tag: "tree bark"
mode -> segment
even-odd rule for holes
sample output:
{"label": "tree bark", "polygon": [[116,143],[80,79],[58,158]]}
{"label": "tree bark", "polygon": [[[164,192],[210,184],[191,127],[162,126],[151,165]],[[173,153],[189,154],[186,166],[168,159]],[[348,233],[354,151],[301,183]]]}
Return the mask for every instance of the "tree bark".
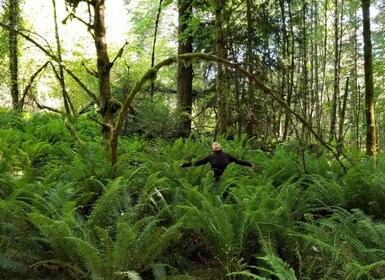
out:
{"label": "tree bark", "polygon": [[374,88],[373,77],[372,54],[371,32],[370,23],[370,0],[362,0],[363,27],[364,49],[364,60],[365,82],[365,103],[366,125],[366,154],[370,156],[375,156],[377,152],[377,139],[376,134],[375,111],[375,107]]}
{"label": "tree bark", "polygon": [[94,38],[97,55],[97,66],[99,82],[99,89],[100,111],[103,118],[103,124],[102,133],[105,144],[108,145],[112,137],[114,122],[113,114],[116,110],[114,101],[112,97],[110,81],[110,72],[112,65],[109,59],[107,48],[105,18],[105,0],[93,0],[94,16]]}
{"label": "tree bark", "polygon": [[9,54],[10,64],[11,86],[12,108],[16,110],[22,110],[23,104],[19,104],[19,97],[18,74],[18,36],[17,32],[19,12],[19,0],[9,0],[9,21],[10,25],[9,34]]}
{"label": "tree bark", "polygon": [[[290,106],[292,105],[292,100],[294,88],[294,84],[295,62],[295,37],[293,24],[293,16],[291,8],[292,3],[288,2],[287,4],[289,20],[290,27],[289,28],[290,32],[290,36],[288,36],[288,47],[287,45],[288,50],[287,51],[289,56],[289,43],[290,45],[290,63],[289,68],[290,70],[288,80],[288,85],[286,101],[289,107]],[[292,118],[291,120],[291,115],[290,113],[286,111],[282,140],[286,141],[289,134],[289,128]]]}
{"label": "tree bark", "polygon": [[[248,67],[248,71],[253,74],[253,51],[252,47],[253,37],[252,14],[252,0],[247,0],[247,10],[246,14],[247,18],[247,34],[246,51]],[[253,84],[250,78],[248,80],[248,102],[246,119],[247,123],[246,128],[246,132],[249,137],[253,137],[253,133],[254,113],[253,115],[254,107],[254,99],[255,89]]]}
{"label": "tree bark", "polygon": [[[186,63],[181,60],[178,64],[178,81],[177,85],[178,99],[178,111],[180,114],[180,121],[179,136],[184,137],[188,137],[191,132],[192,97],[193,68],[191,63]],[[178,41],[178,55],[189,53],[192,53],[193,49],[192,44],[192,36],[187,28],[192,15],[192,0],[178,0],[178,10],[179,14],[178,18],[179,22],[178,32],[179,36]]]}
{"label": "tree bark", "polygon": [[[162,8],[162,4],[163,0],[159,0],[159,4],[155,22],[155,26],[153,42],[152,48],[151,63],[151,67],[153,67],[155,63],[155,52],[157,37],[158,28],[159,24],[159,20]],[[155,85],[154,81],[151,81],[151,100],[153,100],[154,93],[155,89]]]}
{"label": "tree bark", "polygon": [[339,12],[339,0],[335,0],[334,3],[335,7],[334,16],[334,70],[334,83],[332,100],[331,109],[331,118],[329,134],[329,141],[336,139],[336,135],[337,129],[336,130],[337,118],[337,99],[339,95],[340,77],[340,39],[339,39],[341,35],[339,31],[339,23],[340,19]]}
{"label": "tree bark", "polygon": [[[225,90],[225,75],[224,70],[221,63],[216,63],[217,68],[216,89],[217,98],[218,116],[218,120],[216,134],[222,135],[226,133],[227,127],[226,101]],[[216,51],[219,58],[227,59],[227,52],[225,46],[222,28],[222,12],[225,0],[215,0],[215,17],[216,39]]]}
{"label": "tree bark", "polygon": [[71,109],[73,113],[74,109],[68,95],[65,84],[64,72],[63,68],[60,39],[57,21],[57,19],[56,0],[52,0],[53,9],[54,15],[55,35],[57,50],[57,56],[59,64],[59,69],[58,78],[61,88],[64,106],[67,115],[71,115]]}
{"label": "tree bark", "polygon": [[344,127],[346,112],[347,102],[349,91],[349,76],[346,81],[345,89],[341,107],[340,110],[339,126],[338,130],[337,147],[337,152],[340,154],[342,154],[343,149],[344,145],[344,130],[343,132]]}

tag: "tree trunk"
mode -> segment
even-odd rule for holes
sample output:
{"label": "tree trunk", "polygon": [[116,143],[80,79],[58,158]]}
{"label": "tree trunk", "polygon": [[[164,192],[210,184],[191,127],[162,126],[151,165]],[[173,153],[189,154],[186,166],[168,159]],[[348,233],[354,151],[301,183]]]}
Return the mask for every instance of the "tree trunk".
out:
{"label": "tree trunk", "polygon": [[[289,53],[289,42],[290,40],[291,58],[289,68],[290,70],[288,80],[288,85],[286,101],[289,107],[291,107],[292,103],[292,99],[294,88],[294,84],[295,62],[295,56],[296,58],[295,49],[295,39],[293,23],[293,16],[291,8],[291,2],[287,3],[289,20],[290,28],[289,27],[290,32],[290,36],[288,36],[288,55]],[[286,111],[285,121],[284,125],[284,129],[282,139],[284,141],[286,141],[289,134],[289,128],[291,121],[292,118],[290,113]]]}
{"label": "tree trunk", "polygon": [[321,72],[322,70],[321,82],[320,97],[321,103],[319,121],[319,128],[318,132],[321,136],[322,134],[322,130],[321,126],[324,114],[323,107],[323,103],[326,90],[326,68],[328,57],[327,53],[328,39],[328,9],[327,10],[329,0],[325,0],[323,8],[324,8],[324,15],[323,13],[324,21],[323,47],[322,54],[323,58]]}
{"label": "tree trunk", "polygon": [[[322,101],[320,97],[319,90],[319,51],[318,47],[321,40],[318,40],[318,36],[313,40],[314,52],[313,56],[314,58],[314,68],[313,73],[314,71],[313,78],[314,78],[313,91],[315,106],[315,112],[314,117],[315,115],[316,130],[317,132],[321,131],[321,111]],[[318,1],[314,0],[313,2],[314,10],[314,24],[313,28],[314,32],[318,32],[319,27],[318,20],[319,15],[318,12]]]}
{"label": "tree trunk", "polygon": [[[218,116],[218,120],[216,134],[225,134],[227,129],[226,99],[225,94],[225,75],[223,67],[220,63],[216,63],[217,68],[216,89],[217,98]],[[215,16],[216,38],[216,51],[219,58],[227,59],[227,52],[225,46],[223,35],[222,26],[222,12],[225,0],[215,0]]]}
{"label": "tree trunk", "polygon": [[105,145],[108,146],[112,137],[114,122],[113,114],[116,110],[116,105],[112,97],[110,81],[110,72],[112,65],[109,59],[107,48],[106,37],[105,14],[105,0],[97,0],[92,2],[94,6],[94,40],[97,53],[97,66],[99,82],[99,89],[100,111],[103,118],[103,125],[102,132]]}
{"label": "tree trunk", "polygon": [[11,86],[12,108],[16,110],[22,110],[24,104],[19,104],[19,98],[18,75],[18,39],[17,32],[19,12],[19,0],[9,0],[9,19],[10,23],[9,36],[9,54],[10,64]]}
{"label": "tree trunk", "polygon": [[54,15],[55,35],[56,42],[57,48],[57,56],[59,64],[59,70],[58,79],[61,86],[63,101],[65,109],[67,115],[68,115],[72,114],[71,113],[70,107],[71,109],[74,114],[73,109],[74,110],[68,95],[65,85],[64,71],[62,61],[61,48],[57,19],[56,0],[52,0],[53,9]]}
{"label": "tree trunk", "polygon": [[[182,61],[178,63],[178,82],[177,86],[178,96],[178,110],[180,113],[180,126],[179,133],[181,137],[188,137],[191,132],[192,97],[193,68],[191,63],[186,64]],[[178,54],[192,53],[193,50],[192,45],[192,37],[188,30],[188,24],[191,19],[192,7],[192,0],[178,0],[179,24],[178,32],[179,36],[178,41]]]}
{"label": "tree trunk", "polygon": [[[248,72],[253,74],[253,53],[252,44],[254,36],[253,37],[252,18],[252,0],[247,0],[247,10],[246,14],[247,18],[247,34],[246,51],[248,67]],[[255,88],[250,78],[248,80],[248,106],[246,118],[247,122],[246,128],[246,132],[249,137],[253,137],[253,133],[254,113],[253,115],[254,107],[254,100]]]}
{"label": "tree trunk", "polygon": [[347,102],[349,90],[349,76],[346,81],[345,89],[343,98],[342,105],[340,111],[339,127],[338,131],[337,146],[337,150],[338,154],[342,154],[343,150],[344,142],[344,131],[343,133],[345,119],[346,113]]}
{"label": "tree trunk", "polygon": [[[302,97],[302,101],[303,115],[307,121],[311,124],[310,109],[309,87],[309,74],[308,65],[309,61],[308,52],[309,45],[308,28],[307,24],[308,4],[304,0],[302,10],[302,32],[301,30],[302,36],[302,43],[300,47],[302,51],[302,58],[303,60],[301,70],[302,83],[300,85],[300,89]],[[302,130],[302,136],[303,138],[306,131],[306,129],[303,125]]]}
{"label": "tree trunk", "polygon": [[[152,50],[151,61],[151,67],[153,67],[155,63],[155,52],[157,37],[158,28],[159,24],[159,20],[162,8],[162,4],[163,0],[159,0],[158,12],[157,13],[156,17],[154,34]],[[151,99],[153,102],[153,98],[155,89],[155,85],[154,81],[151,81]]]}
{"label": "tree trunk", "polygon": [[334,84],[332,100],[331,109],[331,118],[329,134],[329,141],[336,139],[336,135],[337,111],[337,99],[339,95],[340,77],[340,42],[339,38],[341,35],[339,31],[339,19],[340,21],[339,12],[339,0],[334,1],[335,6],[334,19],[334,58]]}
{"label": "tree trunk", "polygon": [[367,131],[366,140],[366,154],[370,156],[375,156],[377,151],[377,139],[376,135],[375,112],[374,85],[373,80],[372,52],[371,34],[370,23],[370,0],[362,0],[363,27],[364,49],[364,59],[365,81],[365,101],[366,127]]}

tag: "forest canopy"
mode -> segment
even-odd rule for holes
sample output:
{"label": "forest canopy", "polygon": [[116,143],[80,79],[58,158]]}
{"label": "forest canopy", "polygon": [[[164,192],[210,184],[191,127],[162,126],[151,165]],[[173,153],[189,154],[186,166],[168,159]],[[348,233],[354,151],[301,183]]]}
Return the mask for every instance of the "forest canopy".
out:
{"label": "forest canopy", "polygon": [[[130,1],[126,0],[1,0],[0,19],[0,219],[0,278],[5,279],[321,279],[381,279],[385,277],[384,216],[385,211],[383,118],[385,1],[381,0],[275,0],[157,0]],[[211,153],[211,144],[217,140],[224,150],[251,168],[230,163],[217,183],[209,165],[193,166],[196,162]]]}

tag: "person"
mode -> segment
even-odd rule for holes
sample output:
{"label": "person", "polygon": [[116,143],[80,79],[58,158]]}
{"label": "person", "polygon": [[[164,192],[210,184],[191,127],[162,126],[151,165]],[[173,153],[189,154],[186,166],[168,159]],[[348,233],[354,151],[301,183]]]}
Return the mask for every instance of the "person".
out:
{"label": "person", "polygon": [[222,151],[221,145],[217,141],[212,144],[212,149],[213,153],[202,159],[194,162],[187,162],[180,165],[182,167],[198,166],[210,163],[212,169],[214,173],[215,182],[217,185],[219,181],[227,166],[232,162],[240,165],[247,166],[252,167],[250,168],[255,168],[255,164],[247,161],[240,160],[229,154]]}

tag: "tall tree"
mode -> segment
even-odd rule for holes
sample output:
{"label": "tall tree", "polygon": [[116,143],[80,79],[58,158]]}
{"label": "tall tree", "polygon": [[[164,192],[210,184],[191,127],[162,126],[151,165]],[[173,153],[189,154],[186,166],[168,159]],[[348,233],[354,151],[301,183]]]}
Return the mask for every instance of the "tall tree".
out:
{"label": "tall tree", "polygon": [[[253,74],[253,44],[252,44],[254,36],[253,32],[252,5],[252,0],[247,0],[246,2],[247,10],[246,14],[247,20],[247,31],[246,54],[246,58],[248,65],[248,71]],[[254,116],[253,118],[254,100],[255,88],[253,83],[249,77],[248,82],[248,100],[247,119],[246,132],[248,136],[253,137],[253,128]]]}
{"label": "tall tree", "polygon": [[73,112],[73,107],[68,95],[65,84],[65,80],[64,73],[61,46],[59,32],[58,24],[57,19],[57,15],[56,0],[52,0],[53,12],[54,17],[55,35],[57,50],[57,56],[59,64],[59,73],[57,73],[57,77],[59,81],[61,88],[63,100],[64,105],[66,114],[69,115],[71,114],[70,106]]}
{"label": "tall tree", "polygon": [[[222,65],[218,62],[216,66],[217,67],[216,90],[217,98],[218,116],[218,120],[216,133],[220,135],[226,133],[227,127],[226,99],[225,88],[225,72]],[[223,22],[223,14],[224,2],[227,0],[215,0],[215,16],[216,50],[217,54],[219,58],[227,59],[227,51],[225,45],[222,22]]]}
{"label": "tall tree", "polygon": [[[181,120],[179,132],[181,137],[187,137],[191,132],[192,97],[193,68],[191,64],[187,64],[181,60],[178,64],[178,82],[177,86],[178,96],[178,109],[180,113],[180,118]],[[192,53],[193,49],[192,43],[193,41],[191,31],[189,25],[192,15],[192,0],[178,0],[178,14],[179,12],[178,20],[179,24],[178,29],[178,54]]]}
{"label": "tall tree", "polygon": [[[155,22],[155,27],[153,41],[152,49],[151,62],[151,67],[153,67],[155,63],[155,51],[157,38],[157,34],[158,32],[160,15],[162,10],[162,6],[163,0],[159,0],[159,4]],[[155,85],[154,81],[151,81],[151,100],[153,100],[154,93],[155,89]]]}
{"label": "tall tree", "polygon": [[[110,61],[107,48],[105,16],[106,6],[106,0],[95,0],[91,1],[83,0],[66,0],[66,3],[72,7],[71,17],[79,19],[82,23],[86,24],[92,35],[96,50],[97,59],[96,63],[97,69],[98,87],[99,95],[98,99],[99,107],[99,111],[103,119],[102,128],[103,139],[106,146],[112,144],[111,140],[113,133],[114,123],[115,125],[114,116],[120,106],[120,105],[112,95],[111,87],[110,72],[115,60],[122,54],[123,48],[121,49],[116,58],[112,61]],[[77,17],[75,11],[80,2],[85,2],[88,8],[89,16],[89,22]]]}
{"label": "tall tree", "polygon": [[330,133],[330,141],[336,138],[337,128],[336,130],[337,118],[337,104],[340,91],[339,89],[340,87],[340,38],[343,36],[340,33],[340,20],[342,20],[342,16],[340,16],[340,7],[344,4],[339,2],[341,1],[335,0],[334,3],[334,49],[334,83],[332,100],[331,109]]}
{"label": "tall tree", "polygon": [[362,0],[363,27],[364,49],[364,59],[365,81],[365,102],[366,124],[366,154],[372,156],[376,155],[377,149],[376,125],[375,120],[375,107],[374,88],[373,77],[372,54],[371,29],[370,24],[370,0]]}
{"label": "tall tree", "polygon": [[10,25],[9,34],[9,52],[11,83],[11,89],[12,105],[13,109],[19,110],[22,109],[22,104],[19,104],[19,81],[18,74],[19,70],[18,59],[18,36],[17,32],[19,17],[19,0],[9,0],[9,27]]}
{"label": "tall tree", "polygon": [[[295,45],[294,22],[292,10],[292,3],[288,1],[287,6],[288,12],[287,10],[289,21],[288,20],[289,28],[289,33],[286,40],[287,42],[287,48],[286,52],[289,57],[290,53],[290,63],[288,63],[289,72],[288,77],[286,100],[288,106],[292,106],[292,101],[294,89],[294,85],[295,65],[296,67],[295,58]],[[287,111],[286,113],[282,138],[284,140],[288,139],[289,133],[289,128],[292,116]],[[283,11],[281,12],[284,17],[284,11],[285,3],[281,3]]]}

